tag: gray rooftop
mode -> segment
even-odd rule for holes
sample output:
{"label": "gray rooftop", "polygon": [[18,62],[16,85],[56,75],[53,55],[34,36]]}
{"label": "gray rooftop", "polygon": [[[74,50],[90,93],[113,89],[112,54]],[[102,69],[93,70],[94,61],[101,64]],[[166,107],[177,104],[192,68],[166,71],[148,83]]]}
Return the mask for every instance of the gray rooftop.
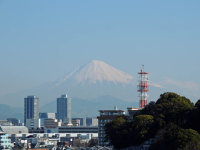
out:
{"label": "gray rooftop", "polygon": [[0,126],[0,130],[5,133],[12,134],[24,133],[28,133],[28,128],[25,126]]}

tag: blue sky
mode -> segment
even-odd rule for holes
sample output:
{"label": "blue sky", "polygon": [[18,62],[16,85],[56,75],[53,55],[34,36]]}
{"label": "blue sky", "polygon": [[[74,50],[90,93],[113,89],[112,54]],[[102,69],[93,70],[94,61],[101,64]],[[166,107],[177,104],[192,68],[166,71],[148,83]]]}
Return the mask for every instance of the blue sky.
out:
{"label": "blue sky", "polygon": [[199,67],[200,63],[199,59],[200,55],[200,1],[196,0],[191,1],[179,0],[175,1],[171,0],[166,1],[154,0],[135,1],[131,0],[122,1],[114,0],[103,0],[99,1],[85,0],[68,1],[64,0],[55,1],[51,0],[22,0],[18,1],[12,0],[0,0],[0,67],[1,71],[0,86],[0,96],[33,87],[62,77],[78,66],[89,62],[94,59],[101,60],[136,77],[143,63],[147,71],[151,72],[151,79],[156,83],[160,84],[168,91],[174,91],[194,99],[200,98],[200,71]]}

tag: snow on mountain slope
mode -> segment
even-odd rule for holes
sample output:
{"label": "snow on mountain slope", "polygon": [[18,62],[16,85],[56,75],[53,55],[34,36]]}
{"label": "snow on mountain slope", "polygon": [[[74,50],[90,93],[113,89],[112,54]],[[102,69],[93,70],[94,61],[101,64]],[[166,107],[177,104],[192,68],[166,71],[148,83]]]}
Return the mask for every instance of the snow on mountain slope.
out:
{"label": "snow on mountain slope", "polygon": [[64,79],[60,80],[57,84],[58,85],[62,84],[64,81],[69,80],[75,80],[75,82],[79,83],[83,83],[96,84],[97,82],[101,83],[105,81],[115,83],[119,83],[126,84],[130,83],[133,79],[133,76],[130,75],[115,68],[109,65],[102,61],[97,60],[93,60],[88,64],[78,69],[67,75]]}

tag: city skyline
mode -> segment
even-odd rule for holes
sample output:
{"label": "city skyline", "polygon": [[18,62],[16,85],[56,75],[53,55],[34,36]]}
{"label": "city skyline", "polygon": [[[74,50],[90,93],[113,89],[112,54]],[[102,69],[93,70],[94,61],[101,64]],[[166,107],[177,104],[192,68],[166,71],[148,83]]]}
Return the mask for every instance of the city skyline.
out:
{"label": "city skyline", "polygon": [[[199,1],[187,2],[189,1],[166,1],[168,2],[153,1],[149,2],[131,1],[122,2],[118,1],[95,1],[87,2],[79,1],[75,2],[63,1],[56,2],[52,1],[11,1],[2,0],[0,3],[0,16],[1,20],[0,29],[0,53],[1,82],[0,89],[0,103],[4,103],[4,96],[17,93],[61,78],[79,66],[86,64],[92,60],[101,60],[137,78],[137,72],[141,69],[141,65],[144,64],[147,71],[150,72],[150,79],[167,91],[172,91],[186,96],[195,102],[200,98],[199,92],[200,88],[200,70],[198,69],[200,52],[199,49],[200,32],[199,28],[200,20],[196,18],[200,17]],[[24,96],[31,94],[36,93],[28,93]],[[159,96],[160,93],[154,93]]]}
{"label": "city skyline", "polygon": [[170,149],[200,149],[200,71],[199,67],[200,45],[200,1],[174,0],[163,1],[157,0],[146,1],[118,0],[85,1],[81,0],[72,1],[60,0],[29,0],[0,0],[0,115],[0,149],[92,149],[147,149],[151,150]]}

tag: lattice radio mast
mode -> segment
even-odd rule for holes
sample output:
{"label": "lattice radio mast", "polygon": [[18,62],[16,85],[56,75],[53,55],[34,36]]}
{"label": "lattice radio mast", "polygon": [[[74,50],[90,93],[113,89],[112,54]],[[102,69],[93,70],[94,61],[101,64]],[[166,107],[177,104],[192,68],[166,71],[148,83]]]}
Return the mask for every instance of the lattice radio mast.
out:
{"label": "lattice radio mast", "polygon": [[142,69],[141,72],[137,73],[139,74],[139,81],[138,90],[140,99],[139,103],[140,109],[144,108],[147,104],[147,100],[149,89],[149,83],[148,85],[149,81],[148,76],[148,72],[144,72],[144,65],[142,65]]}

